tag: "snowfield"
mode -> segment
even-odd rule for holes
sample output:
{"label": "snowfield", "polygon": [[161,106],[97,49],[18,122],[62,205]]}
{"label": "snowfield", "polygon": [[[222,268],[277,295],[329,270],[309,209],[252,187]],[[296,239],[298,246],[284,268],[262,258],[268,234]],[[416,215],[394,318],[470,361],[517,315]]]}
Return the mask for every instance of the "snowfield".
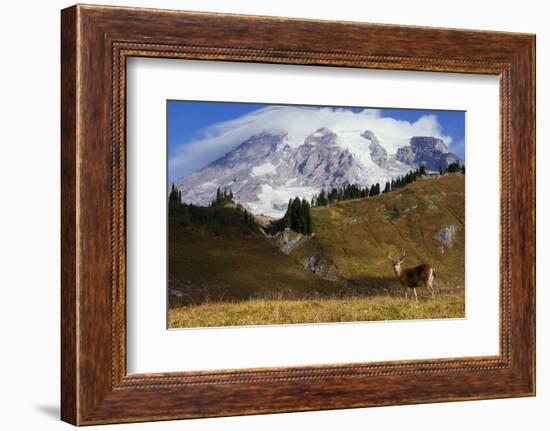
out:
{"label": "snowfield", "polygon": [[275,189],[269,185],[265,184],[261,186],[261,190],[258,195],[258,200],[254,202],[250,202],[242,203],[254,214],[260,215],[261,214],[276,218],[280,218],[284,216],[290,199],[294,199],[296,197],[310,201],[313,196],[319,192],[318,189],[311,187],[294,187],[282,186]]}
{"label": "snowfield", "polygon": [[267,175],[276,173],[277,167],[271,163],[267,162],[259,166],[256,166],[252,168],[252,175],[256,177],[266,176]]}

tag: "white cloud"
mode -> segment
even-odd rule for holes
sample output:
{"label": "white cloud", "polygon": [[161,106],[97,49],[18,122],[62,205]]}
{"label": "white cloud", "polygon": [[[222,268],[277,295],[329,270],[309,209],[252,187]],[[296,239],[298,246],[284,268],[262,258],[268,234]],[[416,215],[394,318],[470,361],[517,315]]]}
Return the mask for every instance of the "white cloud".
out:
{"label": "white cloud", "polygon": [[340,108],[324,108],[285,106],[270,106],[250,113],[233,120],[217,123],[206,128],[201,139],[179,145],[173,157],[169,161],[169,169],[171,178],[179,178],[204,166],[231,151],[249,137],[262,132],[275,133],[288,133],[288,144],[293,145],[300,145],[306,137],[321,127],[329,128],[341,137],[341,145],[349,147],[351,152],[357,144],[357,138],[364,130],[371,129],[390,153],[396,152],[399,147],[407,144],[412,136],[433,136],[443,139],[447,145],[451,145],[451,137],[443,135],[442,129],[435,115],[424,115],[414,123],[382,117],[379,110],[367,109],[357,112]]}

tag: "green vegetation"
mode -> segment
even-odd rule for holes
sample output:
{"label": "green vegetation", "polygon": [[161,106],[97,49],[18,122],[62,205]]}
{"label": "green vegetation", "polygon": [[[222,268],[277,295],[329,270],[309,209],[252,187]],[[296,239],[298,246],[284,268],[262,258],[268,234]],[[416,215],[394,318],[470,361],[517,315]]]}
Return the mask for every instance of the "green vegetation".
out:
{"label": "green vegetation", "polygon": [[282,225],[285,229],[287,227],[298,233],[309,235],[313,233],[313,221],[311,216],[310,205],[305,199],[300,200],[297,196],[294,200],[290,200],[285,214],[282,220]]}
{"label": "green vegetation", "polygon": [[182,200],[181,197],[181,191],[180,191],[176,188],[174,183],[172,183],[171,190],[169,194],[169,207],[171,211],[173,207],[174,209],[179,203],[180,205]]}
{"label": "green vegetation", "polygon": [[465,165],[458,162],[453,162],[448,165],[446,169],[440,168],[439,172],[442,175],[446,173],[459,173],[465,174]]}
{"label": "green vegetation", "polygon": [[225,206],[229,204],[234,204],[234,197],[233,193],[231,189],[230,188],[229,193],[226,187],[223,191],[219,188],[217,190],[216,197],[211,203],[211,207],[218,207]]}
{"label": "green vegetation", "polygon": [[384,193],[388,193],[393,190],[403,187],[415,181],[419,178],[428,174],[426,167],[422,166],[418,169],[412,170],[405,175],[395,179],[386,182],[383,191],[379,183],[373,184],[369,187],[362,188],[356,184],[349,184],[342,188],[332,188],[328,191],[322,189],[319,194],[313,197],[311,203],[311,207],[322,207],[336,202],[355,199],[371,197]]}
{"label": "green vegetation", "polygon": [[217,196],[215,200],[211,203],[210,207],[204,207],[191,204],[186,204],[181,201],[181,192],[177,190],[173,183],[169,197],[169,218],[176,221],[182,225],[203,225],[216,235],[221,235],[226,233],[239,231],[242,235],[253,231],[258,231],[253,215],[241,207],[236,205],[233,200],[233,193],[226,190],[222,192],[218,189]]}

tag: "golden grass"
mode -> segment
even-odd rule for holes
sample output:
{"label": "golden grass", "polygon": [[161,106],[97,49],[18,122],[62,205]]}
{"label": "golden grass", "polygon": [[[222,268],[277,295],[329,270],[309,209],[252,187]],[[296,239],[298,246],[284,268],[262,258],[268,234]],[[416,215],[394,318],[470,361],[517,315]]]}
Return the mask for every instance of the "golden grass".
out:
{"label": "golden grass", "polygon": [[464,317],[465,313],[463,291],[457,293],[441,295],[434,300],[423,298],[417,303],[413,300],[388,296],[358,297],[346,299],[298,300],[267,300],[261,299],[230,303],[215,302],[191,306],[185,306],[169,309],[169,328],[209,327],[276,324],[317,323],[367,321],[424,319],[455,318]]}

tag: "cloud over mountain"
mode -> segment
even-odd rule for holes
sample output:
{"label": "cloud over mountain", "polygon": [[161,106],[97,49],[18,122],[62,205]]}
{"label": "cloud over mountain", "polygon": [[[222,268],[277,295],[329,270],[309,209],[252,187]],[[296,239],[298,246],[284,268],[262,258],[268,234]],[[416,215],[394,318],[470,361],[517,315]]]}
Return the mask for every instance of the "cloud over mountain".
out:
{"label": "cloud over mountain", "polygon": [[381,116],[380,111],[375,109],[365,109],[358,111],[345,108],[325,108],[294,106],[277,106],[263,108],[232,120],[216,123],[203,130],[199,139],[176,147],[174,155],[169,161],[170,177],[179,178],[199,169],[230,152],[250,137],[264,133],[273,135],[286,134],[286,144],[292,147],[300,146],[312,132],[321,128],[329,129],[339,136],[340,146],[360,159],[363,155],[364,140],[360,135],[366,130],[374,131],[378,139],[389,153],[395,153],[400,147],[407,145],[411,136],[428,136],[441,139],[447,146],[451,145],[452,137],[444,135],[436,115],[424,115],[413,123]]}

